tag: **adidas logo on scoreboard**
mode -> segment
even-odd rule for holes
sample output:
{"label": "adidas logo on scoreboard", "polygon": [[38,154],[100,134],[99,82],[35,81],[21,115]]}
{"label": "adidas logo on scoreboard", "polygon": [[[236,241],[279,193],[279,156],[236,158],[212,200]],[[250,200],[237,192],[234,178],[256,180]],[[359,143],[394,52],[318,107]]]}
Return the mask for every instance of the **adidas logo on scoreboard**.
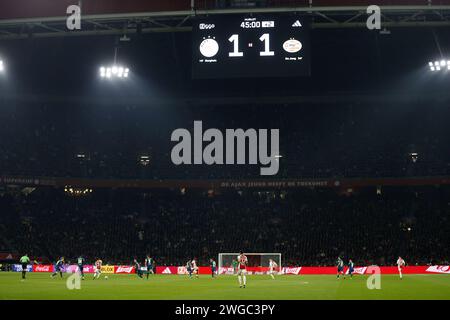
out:
{"label": "adidas logo on scoreboard", "polygon": [[302,25],[300,21],[298,20],[291,26],[294,27],[302,27]]}

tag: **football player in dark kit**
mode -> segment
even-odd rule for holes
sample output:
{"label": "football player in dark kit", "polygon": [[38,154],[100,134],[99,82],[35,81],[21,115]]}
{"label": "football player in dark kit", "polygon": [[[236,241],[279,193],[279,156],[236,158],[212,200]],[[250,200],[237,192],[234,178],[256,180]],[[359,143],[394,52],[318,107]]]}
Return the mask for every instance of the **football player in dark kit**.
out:
{"label": "football player in dark kit", "polygon": [[354,269],[354,264],[352,260],[350,259],[349,258],[348,266],[349,270],[348,268],[348,272],[351,278],[353,277]]}
{"label": "football player in dark kit", "polygon": [[147,255],[145,261],[145,265],[147,269],[146,274],[147,279],[149,278],[149,274],[151,273],[154,274],[153,268],[154,266],[154,259],[149,256],[151,255]]}
{"label": "football player in dark kit", "polygon": [[63,277],[62,269],[64,262],[64,257],[62,257],[56,262],[55,267],[55,269],[54,273],[50,276],[53,278],[59,273],[61,278]]}
{"label": "football player in dark kit", "polygon": [[216,269],[216,264],[215,260],[211,258],[210,260],[211,274],[213,278],[216,276],[216,272],[217,268]]}
{"label": "football player in dark kit", "polygon": [[345,280],[344,269],[344,264],[343,260],[339,257],[338,257],[336,262],[337,270],[337,276],[338,280],[341,274],[342,274]]}
{"label": "football player in dark kit", "polygon": [[136,274],[139,276],[137,277],[143,278],[143,276],[140,263],[139,263],[135,258],[133,262],[136,272]]}
{"label": "football player in dark kit", "polygon": [[81,256],[77,258],[77,263],[81,277],[82,277],[82,280],[84,280],[84,269],[85,259]]}
{"label": "football player in dark kit", "polygon": [[188,273],[190,278],[192,278],[192,273],[193,269],[192,266],[192,262],[190,259],[186,264],[186,269]]}

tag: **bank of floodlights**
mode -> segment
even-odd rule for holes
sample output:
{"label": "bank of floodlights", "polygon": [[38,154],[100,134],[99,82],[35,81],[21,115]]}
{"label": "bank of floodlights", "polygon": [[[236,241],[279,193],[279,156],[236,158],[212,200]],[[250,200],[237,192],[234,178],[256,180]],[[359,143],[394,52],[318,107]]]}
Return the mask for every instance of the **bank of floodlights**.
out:
{"label": "bank of floodlights", "polygon": [[440,54],[441,60],[431,61],[428,63],[430,71],[435,73],[442,72],[446,72],[450,71],[450,59],[446,59],[445,57],[445,53],[442,49],[438,36],[434,29],[431,29],[437,49]]}
{"label": "bank of floodlights", "polygon": [[129,77],[129,68],[121,66],[115,65],[111,65],[113,66],[101,66],[99,69],[99,73],[101,78],[110,79],[117,78],[121,79],[125,79]]}
{"label": "bank of floodlights", "polygon": [[116,43],[116,45],[114,49],[114,62],[112,65],[108,66],[101,66],[99,69],[99,74],[102,79],[107,79],[111,80],[116,78],[121,79],[127,79],[129,76],[130,70],[128,67],[121,65],[117,63],[118,47],[118,43]]}
{"label": "bank of floodlights", "polygon": [[4,64],[3,60],[0,59],[0,72],[1,74],[4,70]]}
{"label": "bank of floodlights", "polygon": [[435,72],[446,71],[450,71],[450,60],[446,60],[442,59],[443,60],[433,62],[431,61],[430,60],[429,65],[430,71]]}

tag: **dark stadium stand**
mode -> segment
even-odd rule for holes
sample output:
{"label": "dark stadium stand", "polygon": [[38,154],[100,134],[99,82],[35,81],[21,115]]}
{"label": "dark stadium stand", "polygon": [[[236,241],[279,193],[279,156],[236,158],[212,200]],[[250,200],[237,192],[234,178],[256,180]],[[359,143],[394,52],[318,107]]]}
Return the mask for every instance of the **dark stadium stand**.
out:
{"label": "dark stadium stand", "polygon": [[[170,142],[171,131],[178,127],[192,130],[194,120],[202,118],[205,128],[280,128],[280,172],[273,178],[390,177],[434,176],[450,176],[450,128],[446,120],[450,118],[450,111],[445,102],[429,104],[420,101],[413,103],[394,103],[379,105],[375,103],[282,105],[193,107],[183,106],[149,108],[126,105],[119,108],[99,105],[75,105],[26,103],[4,108],[0,116],[0,160],[2,164],[1,175],[73,177],[107,178],[188,179],[259,178],[259,165],[217,166],[174,166],[170,158],[171,148],[176,144]],[[150,155],[150,165],[144,166],[139,163],[139,155]],[[417,160],[413,161],[412,153],[417,153]]]}
{"label": "dark stadium stand", "polygon": [[218,252],[230,252],[242,250],[249,252],[280,252],[283,256],[283,265],[307,265],[322,266],[332,265],[339,254],[361,265],[392,265],[399,255],[407,257],[410,265],[440,264],[448,265],[450,234],[450,189],[446,187],[431,187],[397,188],[385,188],[380,196],[372,189],[361,189],[350,195],[339,194],[334,190],[307,189],[299,191],[230,191],[215,195],[209,195],[205,192],[189,190],[184,195],[177,191],[146,191],[99,189],[86,196],[71,196],[59,189],[39,188],[27,196],[19,192],[0,195],[0,229],[5,230],[4,237],[10,240],[8,251],[27,252],[34,256],[45,256],[51,261],[63,255],[70,261],[82,253],[89,261],[99,257],[111,264],[130,263],[134,257],[143,258],[146,253],[150,253],[160,265],[183,265],[189,257],[197,257],[201,264],[207,264],[210,257],[217,257]]}

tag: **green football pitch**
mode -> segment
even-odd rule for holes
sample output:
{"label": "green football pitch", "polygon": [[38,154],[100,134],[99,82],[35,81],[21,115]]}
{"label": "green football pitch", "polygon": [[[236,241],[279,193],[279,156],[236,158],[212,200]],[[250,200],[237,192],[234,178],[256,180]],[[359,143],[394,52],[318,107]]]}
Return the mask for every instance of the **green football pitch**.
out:
{"label": "green football pitch", "polygon": [[87,275],[85,280],[81,281],[80,289],[69,290],[66,285],[67,275],[62,279],[58,277],[53,279],[46,273],[27,273],[27,280],[21,281],[20,273],[8,273],[2,272],[0,276],[0,299],[22,300],[31,299],[61,299],[65,300],[74,299],[116,299],[197,300],[275,300],[279,299],[294,300],[310,299],[314,300],[355,299],[359,300],[394,299],[450,299],[450,275],[405,275],[402,281],[397,275],[385,275],[381,277],[381,289],[368,290],[367,283],[368,276],[356,276],[352,279],[348,278],[338,280],[335,276],[329,275],[279,276],[274,280],[267,276],[256,275],[247,277],[247,285],[246,289],[240,289],[236,276],[223,276],[213,279],[209,276],[203,276],[191,279],[185,276],[165,275],[151,275],[149,279],[141,279],[134,275],[109,275],[107,280],[103,275],[100,279],[92,280],[92,275]]}

